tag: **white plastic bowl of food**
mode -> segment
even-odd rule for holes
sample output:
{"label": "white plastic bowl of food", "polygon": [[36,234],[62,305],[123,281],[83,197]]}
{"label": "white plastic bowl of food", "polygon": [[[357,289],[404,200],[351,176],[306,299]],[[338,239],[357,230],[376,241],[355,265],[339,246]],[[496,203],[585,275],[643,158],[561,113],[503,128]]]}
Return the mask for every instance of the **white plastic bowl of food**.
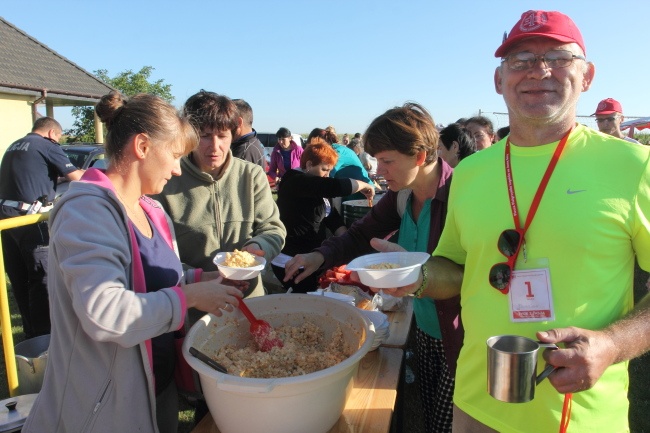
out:
{"label": "white plastic bowl of food", "polygon": [[224,263],[227,257],[227,252],[220,252],[214,257],[213,261],[217,266],[222,276],[232,280],[248,280],[257,277],[261,271],[265,268],[266,261],[263,257],[255,256],[255,259],[257,263],[255,266],[247,267],[234,267],[226,266]]}
{"label": "white plastic bowl of food", "polygon": [[[393,288],[400,287],[412,284],[417,281],[420,271],[421,265],[425,263],[430,257],[430,253],[418,252],[389,252],[387,253],[374,253],[359,257],[351,261],[346,267],[349,271],[357,271],[360,281],[364,284],[370,287],[377,288]],[[393,268],[374,268],[390,265],[397,266]]]}
{"label": "white plastic bowl of food", "polygon": [[353,378],[357,371],[359,363],[372,347],[374,340],[374,327],[358,308],[327,297],[298,294],[276,294],[247,299],[247,304],[256,317],[266,320],[275,328],[284,325],[301,326],[307,319],[322,329],[329,338],[339,326],[352,352],[349,358],[326,369],[294,377],[274,378],[252,378],[218,372],[190,354],[189,348],[194,347],[212,357],[223,345],[245,346],[250,339],[248,321],[238,309],[230,312],[225,311],[221,317],[207,314],[194,324],[185,338],[182,349],[184,358],[199,375],[203,393],[212,416],[220,432],[227,433],[259,432],[270,433],[326,433],[336,424],[342,413],[353,386]]}

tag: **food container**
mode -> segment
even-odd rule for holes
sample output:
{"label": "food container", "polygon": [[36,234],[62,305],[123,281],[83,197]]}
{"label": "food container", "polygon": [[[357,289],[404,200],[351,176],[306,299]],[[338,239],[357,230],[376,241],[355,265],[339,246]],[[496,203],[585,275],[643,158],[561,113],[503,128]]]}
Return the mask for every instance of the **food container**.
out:
{"label": "food container", "polygon": [[204,395],[211,414],[221,433],[261,432],[268,433],[325,433],[338,421],[352,387],[352,380],[361,359],[371,348],[374,338],[371,323],[356,307],[327,297],[302,294],[278,294],[248,299],[247,304],[257,318],[267,320],[274,327],[285,325],[299,326],[306,320],[310,320],[325,331],[326,335],[331,335],[339,325],[349,346],[355,350],[349,358],[338,364],[323,370],[297,377],[268,379],[246,378],[217,372],[188,353],[191,346],[209,355],[216,353],[219,348],[226,344],[245,345],[250,339],[248,322],[240,311],[224,312],[222,318],[207,314],[194,324],[186,336],[183,346],[183,355],[193,369],[199,374]]}
{"label": "food container", "polygon": [[375,350],[389,337],[390,333],[389,328],[390,324],[388,320],[388,316],[380,311],[361,310],[363,315],[367,317],[372,323],[374,327],[375,333],[373,344],[370,349],[371,351]]}
{"label": "food container", "polygon": [[15,354],[18,379],[18,387],[17,394],[37,394],[41,390],[48,358],[48,352],[50,340],[50,335],[46,334],[25,340],[19,343],[15,347]]}
{"label": "food container", "polygon": [[318,296],[322,296],[341,301],[351,305],[356,306],[354,296],[334,292],[330,291],[324,291],[323,289],[319,289],[314,292],[308,292],[307,294]]}
{"label": "food container", "polygon": [[[355,200],[347,200],[342,203],[342,214],[345,226],[349,228],[357,220],[362,218],[370,211],[371,207],[369,204],[367,199],[359,199]],[[384,196],[381,192],[373,197],[373,206]]]}
{"label": "food container", "polygon": [[[390,252],[386,253],[375,253],[359,257],[353,260],[347,265],[347,270],[356,271],[362,283],[370,287],[377,288],[393,288],[406,286],[416,282],[420,272],[420,268],[430,257],[430,253],[418,252]],[[391,269],[373,269],[368,267],[380,264],[389,263],[395,264],[399,267]]]}
{"label": "food container", "polygon": [[218,267],[220,274],[224,277],[233,280],[248,280],[257,277],[264,268],[266,264],[266,260],[263,257],[257,256],[255,258],[258,264],[256,266],[241,268],[227,266],[223,264],[227,257],[226,252],[221,252],[216,254],[215,258],[213,260],[214,264]]}
{"label": "food container", "polygon": [[30,394],[21,395],[2,400],[0,402],[0,433],[20,432],[32,408],[38,393],[32,393]]}

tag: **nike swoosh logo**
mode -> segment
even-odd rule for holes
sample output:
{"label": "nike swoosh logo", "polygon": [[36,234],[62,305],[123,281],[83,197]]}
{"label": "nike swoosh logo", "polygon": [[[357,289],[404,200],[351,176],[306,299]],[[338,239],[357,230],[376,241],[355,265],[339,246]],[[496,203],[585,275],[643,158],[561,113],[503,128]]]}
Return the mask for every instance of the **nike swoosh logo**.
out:
{"label": "nike swoosh logo", "polygon": [[574,194],[587,191],[588,190],[574,190],[568,189],[567,192],[567,194]]}

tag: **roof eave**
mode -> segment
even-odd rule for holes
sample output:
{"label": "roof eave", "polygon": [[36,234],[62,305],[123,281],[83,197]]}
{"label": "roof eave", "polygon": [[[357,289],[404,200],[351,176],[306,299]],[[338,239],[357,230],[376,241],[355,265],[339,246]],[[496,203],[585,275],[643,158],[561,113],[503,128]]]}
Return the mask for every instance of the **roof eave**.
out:
{"label": "roof eave", "polygon": [[79,105],[78,103],[88,102],[88,105],[94,105],[101,99],[102,95],[87,94],[63,91],[54,89],[45,89],[29,86],[0,83],[0,93],[4,93],[20,95],[28,95],[36,97],[42,96],[44,91],[46,94],[46,100],[49,100],[56,105]]}

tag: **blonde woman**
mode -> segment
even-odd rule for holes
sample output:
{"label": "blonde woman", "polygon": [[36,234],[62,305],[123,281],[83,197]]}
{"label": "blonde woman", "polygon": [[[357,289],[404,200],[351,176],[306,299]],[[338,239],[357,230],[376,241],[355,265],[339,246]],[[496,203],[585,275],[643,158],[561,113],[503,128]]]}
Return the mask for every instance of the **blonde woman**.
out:
{"label": "blonde woman", "polygon": [[106,149],[110,162],[108,170],[88,169],[80,181],[73,183],[51,212],[50,271],[48,282],[52,328],[47,369],[43,385],[22,432],[177,432],[178,407],[174,371],[176,366],[174,331],[182,328],[187,308],[194,307],[220,316],[222,308],[230,312],[242,295],[237,288],[221,284],[215,272],[184,274],[176,252],[173,227],[158,204],[143,195],[158,193],[172,176],[180,175],[180,158],[196,146],[198,137],[186,119],[179,116],[174,108],[158,97],[142,94],[128,100],[117,92],[110,92],[98,104],[95,110],[108,129]]}

